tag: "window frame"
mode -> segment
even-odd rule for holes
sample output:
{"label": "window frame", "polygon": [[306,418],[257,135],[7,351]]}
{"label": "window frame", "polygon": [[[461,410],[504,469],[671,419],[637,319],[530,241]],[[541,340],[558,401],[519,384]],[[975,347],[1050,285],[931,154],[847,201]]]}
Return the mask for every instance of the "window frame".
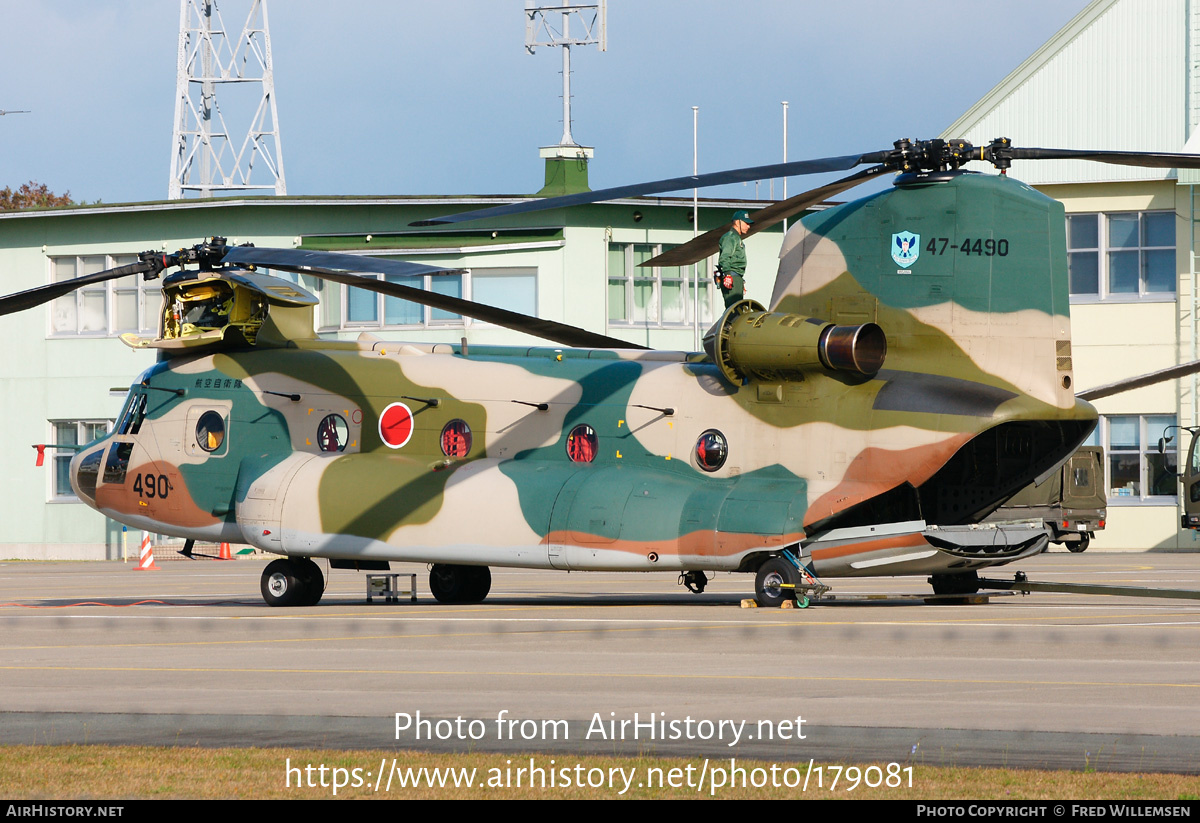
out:
{"label": "window frame", "polygon": [[[605,311],[606,325],[613,329],[647,328],[664,329],[685,329],[694,325],[695,303],[692,285],[692,266],[666,267],[680,271],[680,277],[663,277],[663,267],[652,267],[648,270],[637,268],[636,249],[645,248],[649,260],[678,244],[629,242],[610,240],[606,244],[605,257]],[[696,279],[703,284],[702,300],[707,299],[708,314],[701,308],[701,324],[711,324],[722,315],[716,304],[715,285],[709,276],[708,259],[696,263]],[[682,320],[663,321],[663,281],[680,283],[685,296]],[[636,319],[635,293],[637,281],[648,281],[652,283],[651,296],[643,319]],[[625,319],[613,319],[612,290],[614,282],[621,282],[625,301],[624,312]],[[622,252],[624,272],[614,276],[610,265],[611,255],[618,250]],[[650,306],[654,307],[655,318],[650,317]]]}
{"label": "window frame", "polygon": [[[325,307],[325,290],[333,291],[336,297],[336,304],[328,314],[324,309],[318,315],[319,331],[405,330],[423,330],[453,328],[499,328],[494,324],[460,315],[449,317],[436,317],[435,312],[443,311],[420,303],[420,320],[415,323],[386,323],[386,299],[396,299],[383,294],[364,292],[375,297],[374,320],[350,320],[350,285],[334,284],[338,287],[335,291],[322,284],[313,289]],[[532,316],[538,316],[539,295],[538,270],[536,266],[507,266],[503,267],[480,267],[466,268],[462,273],[430,274],[420,275],[422,291],[432,291],[435,278],[459,279],[461,299],[473,300],[475,278],[484,279],[490,276],[516,276],[529,278],[533,286],[533,311],[525,311],[518,308],[500,307]],[[365,273],[361,276],[386,280],[386,275]],[[336,327],[331,321],[337,317]]]}
{"label": "window frame", "polygon": [[[1102,414],[1095,432],[1085,441],[1084,445],[1102,445],[1104,453],[1103,489],[1109,506],[1177,506],[1179,499],[1178,483],[1179,459],[1178,437],[1166,445],[1165,458],[1167,466],[1174,465],[1174,491],[1168,495],[1146,493],[1151,484],[1150,463],[1153,458],[1159,457],[1157,446],[1163,429],[1156,424],[1153,428],[1148,428],[1148,421],[1154,418],[1171,420],[1166,426],[1177,426],[1178,416],[1172,413],[1146,413],[1142,414]],[[1114,495],[1112,484],[1112,468],[1114,457],[1134,454],[1138,455],[1138,494]],[[1133,419],[1137,421],[1139,443],[1137,448],[1125,447],[1113,448],[1111,438],[1112,422],[1118,419]]]}
{"label": "window frame", "polygon": [[[47,323],[47,339],[101,338],[117,337],[125,333],[157,336],[159,328],[159,312],[161,304],[161,280],[147,281],[135,274],[74,290],[70,294],[54,299],[48,304]],[[54,284],[81,276],[85,271],[86,261],[92,261],[97,272],[137,262],[137,253],[105,253],[101,254],[63,254],[47,256],[47,284]],[[85,297],[98,293],[104,294],[104,330],[83,330]],[[136,328],[119,327],[117,319],[117,297],[135,293],[138,319]],[[69,331],[56,329],[55,308],[69,300],[74,300],[75,331]],[[74,274],[70,277],[57,278],[59,263],[73,259]]]}
{"label": "window frame", "polygon": [[[81,419],[52,419],[47,421],[49,432],[46,442],[48,446],[64,445],[81,446],[110,435],[115,424],[115,420],[111,418],[85,418]],[[53,468],[49,473],[48,481],[47,503],[75,503],[82,502],[70,487],[68,475],[66,492],[60,491],[58,483],[60,462],[69,464],[79,450],[62,450],[51,448],[51,461]],[[75,443],[60,443],[59,438],[59,426],[75,426]],[[103,433],[86,440],[86,427],[96,427],[103,426]]]}
{"label": "window frame", "polygon": [[[1146,209],[1142,210],[1117,210],[1094,212],[1067,212],[1066,217],[1066,233],[1069,299],[1071,303],[1173,302],[1178,299],[1178,238],[1177,213],[1170,209]],[[1123,251],[1136,251],[1138,256],[1138,290],[1134,292],[1115,292],[1111,290],[1110,254]],[[1173,288],[1169,291],[1150,291],[1147,287],[1143,261],[1145,252],[1159,252],[1167,250],[1172,253],[1172,276]],[[1097,292],[1075,292],[1070,290],[1070,259],[1075,254],[1096,254]],[[1172,225],[1174,240],[1171,246],[1143,245],[1145,216],[1165,214],[1173,217]],[[1138,245],[1131,247],[1113,247],[1110,236],[1110,217],[1136,215],[1138,219]],[[1071,218],[1090,217],[1096,218],[1096,246],[1072,248],[1071,231]]]}

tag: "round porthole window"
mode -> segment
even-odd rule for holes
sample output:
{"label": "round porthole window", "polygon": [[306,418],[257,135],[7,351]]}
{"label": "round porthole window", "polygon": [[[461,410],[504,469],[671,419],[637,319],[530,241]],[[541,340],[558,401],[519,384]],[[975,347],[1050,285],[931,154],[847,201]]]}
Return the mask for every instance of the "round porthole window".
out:
{"label": "round porthole window", "polygon": [[728,444],[723,434],[719,431],[710,429],[702,434],[697,440],[695,451],[698,464],[703,470],[711,472],[720,469],[724,464],[728,456]]}
{"label": "round porthole window", "polygon": [[569,457],[573,462],[592,462],[597,454],[598,446],[598,438],[593,428],[585,424],[581,424],[572,429],[567,439],[566,449]]}
{"label": "round porthole window", "polygon": [[207,452],[213,452],[220,448],[225,438],[225,425],[222,417],[218,412],[210,410],[201,415],[197,425],[196,434],[196,441],[200,448]]}
{"label": "round porthole window", "polygon": [[464,420],[456,419],[447,423],[444,427],[441,434],[441,449],[446,456],[460,458],[465,457],[470,451],[472,444],[472,435],[470,427]]}
{"label": "round porthole window", "polygon": [[317,430],[317,442],[320,449],[326,452],[339,452],[344,450],[348,441],[348,425],[342,416],[335,414],[330,414],[322,419]]}

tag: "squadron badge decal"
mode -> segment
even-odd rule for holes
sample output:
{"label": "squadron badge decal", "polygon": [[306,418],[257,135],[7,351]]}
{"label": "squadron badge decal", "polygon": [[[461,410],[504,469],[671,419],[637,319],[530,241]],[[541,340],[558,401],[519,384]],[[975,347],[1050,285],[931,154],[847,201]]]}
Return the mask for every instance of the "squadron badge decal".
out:
{"label": "squadron badge decal", "polygon": [[902,268],[909,268],[916,262],[920,254],[920,235],[905,231],[892,235],[892,243],[891,254],[894,261]]}

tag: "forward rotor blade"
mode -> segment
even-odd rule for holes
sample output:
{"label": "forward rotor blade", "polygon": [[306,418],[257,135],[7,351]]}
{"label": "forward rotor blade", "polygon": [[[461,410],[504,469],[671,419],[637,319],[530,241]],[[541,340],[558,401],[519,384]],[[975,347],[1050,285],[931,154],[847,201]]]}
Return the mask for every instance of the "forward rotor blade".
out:
{"label": "forward rotor blade", "polygon": [[557,197],[532,200],[416,221],[411,226],[425,226],[457,223],[481,219],[574,206],[630,197],[778,177],[788,177],[845,170],[861,164],[882,162],[890,152],[875,152],[867,154],[849,155],[744,168],[628,185]]}
{"label": "forward rotor blade", "polygon": [[0,298],[0,316],[32,308],[49,302],[83,287],[130,275],[161,271],[163,267],[156,259],[117,267],[107,270],[27,290]]}
{"label": "forward rotor blade", "polygon": [[[804,192],[760,210],[750,215],[752,222],[746,236],[755,234],[836,194],[854,187],[887,169],[883,166],[874,166],[824,186]],[[732,228],[732,222],[728,222],[640,264],[639,267],[664,267],[690,265],[718,252],[720,238]]]}
{"label": "forward rotor blade", "polygon": [[1125,379],[1076,393],[1077,398],[1090,401],[1106,397],[1200,372],[1200,359],[1135,377]]}
{"label": "forward rotor blade", "polygon": [[308,273],[309,269],[314,268],[330,271],[379,273],[387,275],[410,276],[443,273],[464,273],[465,269],[424,265],[407,261],[359,255],[291,249],[264,248],[248,246],[236,246],[228,248],[220,262],[226,263],[261,266],[300,273]]}
{"label": "forward rotor blade", "polygon": [[1012,156],[1014,160],[1029,159],[1033,160],[1064,159],[1077,159],[1119,165],[1161,168],[1200,168],[1200,155],[1127,151],[1102,151],[1063,149],[1029,148],[1012,148]]}
{"label": "forward rotor blade", "polygon": [[639,349],[646,347],[584,330],[576,327],[421,289],[350,273],[356,271],[408,276],[430,273],[457,273],[464,269],[441,268],[402,261],[336,253],[248,247],[236,247],[229,250],[222,262],[258,265],[307,275],[407,300],[529,334],[569,347]]}

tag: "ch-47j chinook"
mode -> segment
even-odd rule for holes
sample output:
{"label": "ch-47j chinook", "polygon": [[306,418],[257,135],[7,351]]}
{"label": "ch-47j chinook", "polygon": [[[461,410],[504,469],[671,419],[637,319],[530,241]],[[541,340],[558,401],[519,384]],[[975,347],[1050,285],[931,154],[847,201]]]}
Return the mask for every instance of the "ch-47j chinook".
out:
{"label": "ch-47j chinook", "polygon": [[[229,246],[220,237],[174,254],[143,253],[138,263],[1,298],[0,314],[31,308],[86,284],[139,273],[149,279],[174,266],[183,269],[164,278],[160,337],[126,343],[158,349],[159,361],[135,380],[113,433],[81,449],[71,462],[72,485],[80,499],[120,523],[193,540],[242,542],[285,556],[264,568],[261,590],[269,605],[315,605],[325,582],[314,558],[329,558],[333,567],[378,568],[389,560],[431,563],[430,589],[443,602],[479,602],[491,588],[489,566],[590,570],[678,570],[691,590],[702,590],[711,570],[755,573],[758,602],[775,606],[821,576],[930,575],[936,592],[962,593],[978,587],[977,570],[1037,554],[1047,545],[1044,525],[980,522],[1024,485],[1057,469],[1096,426],[1096,412],[1073,387],[1063,207],[1013,178],[961,171],[967,160],[988,160],[1004,171],[1014,159],[1073,158],[1158,167],[1200,167],[1200,156],[1014,148],[1006,139],[981,147],[936,140],[902,141],[885,151],[687,177],[448,216],[448,222],[759,178],[869,168],[751,215],[757,231],[883,172],[901,172],[891,190],[803,217],[785,236],[770,309],[748,300],[731,306],[705,336],[703,353],[652,351],[576,328],[351,273],[406,275],[437,270],[418,264],[328,253]],[[256,272],[256,267],[295,272],[418,302],[538,335],[556,345],[540,348],[326,341],[313,334],[313,296],[291,282]],[[676,266],[712,254],[723,226],[650,262]]]}

